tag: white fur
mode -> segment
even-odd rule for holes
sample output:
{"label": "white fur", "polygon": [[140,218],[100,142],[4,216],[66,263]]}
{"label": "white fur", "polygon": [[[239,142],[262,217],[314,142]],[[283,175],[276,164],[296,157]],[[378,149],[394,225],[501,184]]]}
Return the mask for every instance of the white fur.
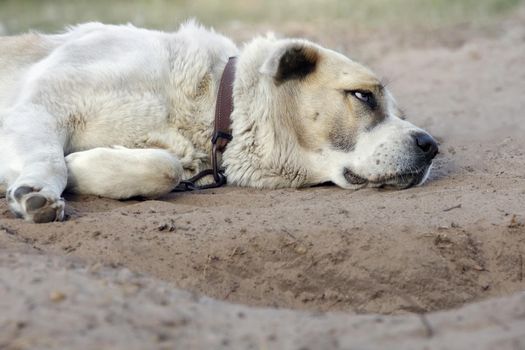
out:
{"label": "white fur", "polygon": [[[67,187],[69,192],[80,193],[87,193],[117,199],[123,199],[138,196],[157,197],[167,193],[173,189],[174,184],[179,183],[182,178],[183,170],[179,160],[167,151],[158,149],[129,149],[122,147],[96,148],[85,151],[72,153],[65,158],[67,166],[69,170]],[[137,179],[141,181],[136,183]]]}

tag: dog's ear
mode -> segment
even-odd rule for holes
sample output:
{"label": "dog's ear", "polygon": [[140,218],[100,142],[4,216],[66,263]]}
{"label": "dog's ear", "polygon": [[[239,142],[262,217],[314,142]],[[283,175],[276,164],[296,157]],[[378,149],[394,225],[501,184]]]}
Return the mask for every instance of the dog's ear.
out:
{"label": "dog's ear", "polygon": [[315,71],[319,60],[319,50],[312,44],[307,42],[295,41],[282,45],[273,51],[269,58],[265,62],[261,68],[261,73],[269,75],[273,77],[275,82],[279,84],[292,79],[301,79]]}

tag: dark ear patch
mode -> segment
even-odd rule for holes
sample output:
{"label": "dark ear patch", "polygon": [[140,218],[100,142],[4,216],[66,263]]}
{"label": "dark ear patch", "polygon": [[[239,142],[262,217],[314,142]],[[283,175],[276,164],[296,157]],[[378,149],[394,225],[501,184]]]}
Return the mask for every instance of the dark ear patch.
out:
{"label": "dark ear patch", "polygon": [[315,49],[306,47],[302,45],[292,47],[286,50],[279,60],[279,64],[277,72],[274,78],[278,82],[283,82],[292,79],[301,79],[314,71],[315,71],[319,56]]}

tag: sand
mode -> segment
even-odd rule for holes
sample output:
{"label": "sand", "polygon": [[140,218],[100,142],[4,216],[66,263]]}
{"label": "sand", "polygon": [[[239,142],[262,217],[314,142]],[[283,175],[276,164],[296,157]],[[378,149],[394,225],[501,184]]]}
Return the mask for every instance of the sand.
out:
{"label": "sand", "polygon": [[444,33],[401,45],[403,38],[380,35],[372,41],[355,44],[374,70],[388,78],[389,86],[412,122],[430,131],[441,144],[430,180],[424,186],[403,191],[367,189],[352,192],[328,186],[296,190],[259,190],[230,187],[196,193],[172,194],[154,201],[118,201],[86,196],[67,196],[66,222],[35,225],[14,218],[4,201],[0,201],[0,349],[91,348],[131,349],[158,348],[203,349],[333,349],[342,348],[377,349],[446,348],[525,349],[525,127],[525,10],[485,31],[457,28],[448,30],[451,41]]}

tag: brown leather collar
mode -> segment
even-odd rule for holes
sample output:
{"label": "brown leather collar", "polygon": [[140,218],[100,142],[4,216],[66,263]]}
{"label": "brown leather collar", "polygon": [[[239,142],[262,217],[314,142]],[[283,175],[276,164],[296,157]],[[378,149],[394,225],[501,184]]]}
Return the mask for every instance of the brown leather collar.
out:
{"label": "brown leather collar", "polygon": [[[224,174],[224,170],[220,168],[218,161],[218,152],[223,153],[228,143],[232,140],[231,127],[231,121],[230,117],[233,111],[233,84],[235,76],[235,70],[237,59],[236,57],[230,57],[224,69],[220,82],[217,97],[214,126],[214,130],[212,136],[212,152],[211,157],[212,169],[203,170],[199,173],[190,179],[182,181],[173,191],[178,192],[220,187],[226,184],[227,180]],[[213,175],[214,183],[203,185],[197,185],[202,178]]]}
{"label": "brown leather collar", "polygon": [[237,59],[237,57],[230,57],[224,69],[220,82],[217,97],[215,116],[214,131],[212,139],[212,143],[218,151],[223,152],[227,144],[232,139],[231,132],[231,122],[230,117],[233,110],[233,84],[235,76],[235,70]]}
{"label": "brown leather collar", "polygon": [[219,167],[217,156],[217,152],[224,152],[227,145],[232,139],[231,128],[231,122],[230,117],[233,111],[233,84],[235,76],[235,70],[237,59],[236,57],[230,57],[225,67],[221,78],[217,96],[214,128],[214,132],[212,138],[212,167],[214,179],[217,185],[221,186],[226,183],[226,178],[223,171]]}

